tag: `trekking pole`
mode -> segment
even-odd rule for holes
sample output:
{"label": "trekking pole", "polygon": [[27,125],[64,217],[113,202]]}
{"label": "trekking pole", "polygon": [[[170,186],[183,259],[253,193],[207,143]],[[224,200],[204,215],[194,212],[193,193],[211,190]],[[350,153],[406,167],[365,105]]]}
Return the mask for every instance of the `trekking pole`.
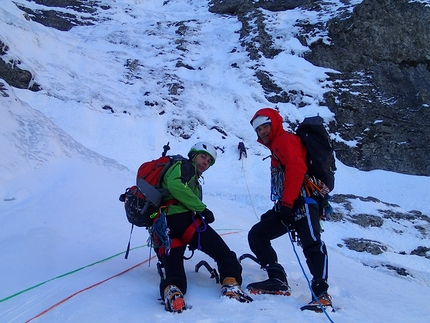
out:
{"label": "trekking pole", "polygon": [[[333,321],[328,314],[325,309],[322,305],[319,300],[316,296],[312,289],[312,287],[310,281],[307,276],[303,266],[301,262],[295,247],[293,241],[290,230],[287,228],[288,235],[293,248],[294,253],[298,261],[300,267],[308,284],[308,286],[311,292],[313,297],[318,303],[321,309],[324,313],[328,319],[331,323],[335,323]],[[333,307],[332,305],[333,311],[335,311]]]}

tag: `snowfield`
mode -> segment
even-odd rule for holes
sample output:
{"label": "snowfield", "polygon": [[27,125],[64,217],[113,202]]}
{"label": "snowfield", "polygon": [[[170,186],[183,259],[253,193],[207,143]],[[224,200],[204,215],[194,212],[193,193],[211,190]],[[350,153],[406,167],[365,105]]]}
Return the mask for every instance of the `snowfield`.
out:
{"label": "snowfield", "polygon": [[[166,143],[170,142],[170,154],[185,154],[196,141],[208,141],[219,147],[217,162],[204,175],[204,201],[217,219],[212,225],[239,256],[250,252],[247,240],[248,231],[263,212],[270,208],[269,160],[261,160],[270,153],[258,143],[249,121],[256,109],[270,106],[251,69],[254,65],[239,42],[240,23],[233,17],[210,14],[205,0],[172,1],[104,0],[111,8],[101,12],[97,24],[61,32],[26,19],[14,2],[36,9],[41,5],[23,0],[3,0],[0,10],[0,40],[10,47],[3,58],[22,61],[20,67],[32,72],[43,91],[35,92],[13,88],[0,79],[0,243],[2,250],[0,285],[0,322],[199,322],[203,323],[240,322],[255,323],[292,322],[428,322],[430,313],[430,253],[420,256],[411,253],[419,247],[430,248],[430,204],[424,190],[430,186],[430,177],[411,176],[378,170],[363,172],[337,162],[335,195],[345,198],[332,203],[335,212],[344,216],[342,221],[325,221],[323,237],[329,252],[329,290],[337,311],[324,313],[301,312],[299,308],[310,301],[309,274],[300,247],[286,236],[273,241],[280,262],[286,269],[293,294],[288,297],[264,295],[253,296],[254,302],[245,304],[221,297],[220,288],[205,267],[195,270],[201,259],[216,268],[213,261],[198,251],[185,263],[188,277],[188,291],[184,298],[190,308],[179,315],[165,312],[158,299],[158,276],[154,254],[147,245],[147,230],[135,227],[131,240],[132,249],[128,259],[124,259],[131,228],[118,197],[126,187],[133,185],[137,168],[142,162],[158,157]],[[283,115],[293,122],[318,113],[328,121],[334,116],[319,102],[327,85],[325,69],[310,65],[299,55],[307,48],[301,48],[294,36],[297,31],[294,24],[297,19],[329,19],[330,11],[324,16],[298,9],[285,12],[265,12],[273,25],[271,29],[284,53],[272,60],[258,61],[289,89],[299,89],[306,94],[307,106],[299,109],[292,103],[277,105]],[[345,241],[350,238],[371,240],[385,246],[387,251],[377,255],[349,250]],[[266,274],[251,259],[242,259],[244,285],[266,278]],[[349,220],[363,214],[379,217],[383,223],[380,227],[363,227]],[[245,142],[249,157],[238,161],[237,143]],[[325,5],[334,9],[345,5],[335,0]],[[185,35],[177,35],[179,25],[186,29]],[[174,96],[171,91],[176,85],[180,95]],[[177,66],[178,61],[192,69]]]}

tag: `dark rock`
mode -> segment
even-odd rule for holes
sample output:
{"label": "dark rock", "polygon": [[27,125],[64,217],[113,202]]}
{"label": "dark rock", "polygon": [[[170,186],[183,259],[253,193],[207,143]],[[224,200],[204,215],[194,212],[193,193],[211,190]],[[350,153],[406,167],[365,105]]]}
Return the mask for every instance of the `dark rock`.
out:
{"label": "dark rock", "polygon": [[348,249],[353,250],[359,252],[365,252],[370,253],[373,255],[378,255],[383,253],[383,252],[387,251],[387,247],[384,245],[377,241],[370,240],[361,238],[350,238],[348,239],[344,239],[345,245],[346,245]]}
{"label": "dark rock", "polygon": [[[16,4],[22,11],[26,12],[28,18],[47,27],[51,27],[63,31],[67,31],[76,26],[94,25],[96,19],[92,16],[95,15],[100,3],[99,1],[68,0],[32,0],[35,2],[46,7],[70,9],[73,13],[68,13],[53,9],[41,10],[34,10],[22,4]],[[106,9],[109,8],[105,6],[102,8]]]}
{"label": "dark rock", "polygon": [[336,124],[330,125],[331,131],[338,133],[343,140],[357,143],[353,146],[340,142],[334,143],[337,158],[346,164],[364,170],[381,169],[416,175],[430,175],[430,165],[427,160],[430,150],[430,137],[427,132],[430,125],[430,29],[430,8],[420,3],[410,3],[406,0],[383,0],[379,1],[365,0],[354,8],[353,14],[349,18],[337,17],[329,22],[328,27],[331,44],[324,44],[321,40],[310,45],[312,51],[304,57],[314,64],[335,69],[343,73],[330,75],[336,87],[325,97],[326,103],[336,116]]}
{"label": "dark rock", "polygon": [[33,91],[40,91],[40,86],[33,82],[33,78],[32,74],[28,71],[24,70],[19,67],[20,61],[11,61],[5,62],[1,57],[7,53],[8,49],[7,45],[0,41],[0,79],[1,78],[10,85],[18,88],[25,89],[29,89]]}
{"label": "dark rock", "polygon": [[387,264],[383,264],[382,266],[394,271],[399,275],[402,276],[411,276],[411,274],[404,268],[402,268]]}
{"label": "dark rock", "polygon": [[260,0],[255,2],[247,0],[211,0],[209,6],[209,11],[215,13],[236,15],[240,13],[246,12],[250,10],[250,8],[261,8],[272,11],[283,11],[293,9],[298,7],[307,8],[311,8],[315,6],[319,1],[313,0]]}
{"label": "dark rock", "polygon": [[355,223],[363,227],[380,227],[383,225],[383,221],[384,222],[382,218],[377,216],[366,214],[360,214],[356,215],[351,218],[351,222]]}
{"label": "dark rock", "polygon": [[111,112],[111,113],[115,113],[114,109],[110,106],[109,105],[105,105],[101,108],[104,110]]}
{"label": "dark rock", "polygon": [[412,251],[411,250],[411,255],[416,255],[430,259],[430,249],[429,247],[419,246],[419,247]]}

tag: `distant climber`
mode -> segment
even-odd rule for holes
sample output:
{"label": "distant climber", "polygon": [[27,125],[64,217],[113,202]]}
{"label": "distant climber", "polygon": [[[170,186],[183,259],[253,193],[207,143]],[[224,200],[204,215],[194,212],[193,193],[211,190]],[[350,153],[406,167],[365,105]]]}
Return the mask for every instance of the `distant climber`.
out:
{"label": "distant climber", "polygon": [[240,161],[243,155],[246,159],[247,158],[247,154],[245,146],[243,142],[239,142],[238,146],[239,154],[239,159]]}

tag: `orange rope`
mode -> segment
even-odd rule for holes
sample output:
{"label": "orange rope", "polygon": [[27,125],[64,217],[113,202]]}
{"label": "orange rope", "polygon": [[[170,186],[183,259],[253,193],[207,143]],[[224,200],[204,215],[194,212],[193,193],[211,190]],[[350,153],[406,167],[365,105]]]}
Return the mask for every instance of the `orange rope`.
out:
{"label": "orange rope", "polygon": [[151,260],[157,256],[154,256],[150,258],[127,269],[119,273],[99,282],[80,290],[67,297],[48,308],[35,316],[26,321],[25,323],[27,323],[45,314],[53,309],[58,306],[64,303],[75,296],[81,293],[99,285],[112,279],[130,271],[135,268]]}
{"label": "orange rope", "polygon": [[[56,303],[40,313],[26,321],[24,322],[26,323],[30,322],[40,317],[55,308],[69,300],[75,296],[108,281],[112,279],[128,272],[142,265],[155,258],[157,256],[152,256],[152,257],[125,270],[101,281],[85,288],[78,291],[72,294],[60,301]],[[237,231],[235,232],[231,232],[220,234],[222,236],[224,235],[235,234],[241,231]]]}

